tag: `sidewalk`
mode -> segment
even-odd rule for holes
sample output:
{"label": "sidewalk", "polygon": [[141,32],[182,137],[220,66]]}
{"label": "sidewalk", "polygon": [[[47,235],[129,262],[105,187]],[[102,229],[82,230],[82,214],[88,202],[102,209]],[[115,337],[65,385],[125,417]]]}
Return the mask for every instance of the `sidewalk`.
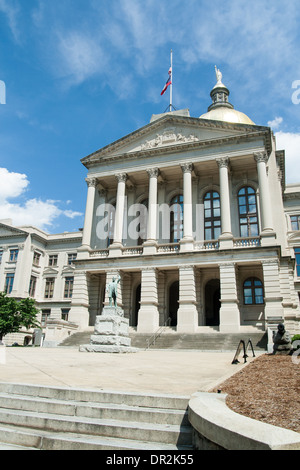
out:
{"label": "sidewalk", "polygon": [[[192,350],[142,350],[136,353],[126,354],[103,354],[79,352],[77,348],[10,348],[5,348],[5,364],[0,363],[0,382],[36,384],[54,386],[63,386],[83,388],[91,388],[120,391],[164,393],[190,395],[198,391],[207,391],[244,367],[244,359],[240,358],[240,365],[231,365],[235,352],[204,352]],[[249,356],[247,363],[251,361]]]}

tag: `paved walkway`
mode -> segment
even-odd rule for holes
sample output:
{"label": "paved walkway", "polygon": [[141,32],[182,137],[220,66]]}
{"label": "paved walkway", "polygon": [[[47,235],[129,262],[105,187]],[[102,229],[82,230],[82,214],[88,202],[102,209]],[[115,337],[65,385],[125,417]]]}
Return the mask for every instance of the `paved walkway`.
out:
{"label": "paved walkway", "polygon": [[[190,395],[197,391],[207,391],[244,367],[244,360],[240,358],[241,363],[237,365],[231,365],[235,352],[204,352],[192,350],[151,350],[128,354],[104,354],[79,352],[76,348],[7,348],[1,352],[0,361],[0,382],[20,383],[102,389],[119,391],[164,393]],[[249,356],[247,364],[252,360]]]}

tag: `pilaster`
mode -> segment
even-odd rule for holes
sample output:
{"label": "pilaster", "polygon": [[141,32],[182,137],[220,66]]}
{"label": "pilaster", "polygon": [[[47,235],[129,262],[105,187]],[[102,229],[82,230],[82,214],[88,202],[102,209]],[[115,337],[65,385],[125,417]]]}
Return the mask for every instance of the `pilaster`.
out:
{"label": "pilaster", "polygon": [[231,332],[238,332],[240,329],[240,315],[238,303],[237,289],[236,278],[236,268],[235,263],[229,262],[227,263],[223,263],[219,265],[220,271],[221,304],[220,313],[220,332],[224,333]]}
{"label": "pilaster", "polygon": [[194,266],[183,266],[179,268],[179,307],[177,315],[177,331],[183,333],[195,333],[198,326],[198,316],[196,296],[196,292],[195,273]]}
{"label": "pilaster", "polygon": [[143,268],[141,276],[141,294],[140,309],[138,313],[138,320],[137,333],[154,333],[159,327],[158,295],[157,270],[154,268]]}

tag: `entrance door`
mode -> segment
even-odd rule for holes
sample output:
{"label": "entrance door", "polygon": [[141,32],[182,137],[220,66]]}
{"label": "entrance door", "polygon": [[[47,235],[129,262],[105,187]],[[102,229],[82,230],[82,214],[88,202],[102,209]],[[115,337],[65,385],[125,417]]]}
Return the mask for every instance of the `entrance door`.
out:
{"label": "entrance door", "polygon": [[141,292],[141,284],[139,284],[136,289],[135,294],[135,303],[132,315],[131,322],[131,326],[136,327],[138,322],[138,312],[140,308]]}
{"label": "entrance door", "polygon": [[176,281],[171,284],[169,291],[169,315],[171,318],[171,326],[177,326],[177,314],[179,306],[179,281]]}
{"label": "entrance door", "polygon": [[219,326],[220,320],[220,309],[221,305],[220,298],[220,283],[219,279],[215,279],[208,281],[205,287],[205,310],[206,326]]}

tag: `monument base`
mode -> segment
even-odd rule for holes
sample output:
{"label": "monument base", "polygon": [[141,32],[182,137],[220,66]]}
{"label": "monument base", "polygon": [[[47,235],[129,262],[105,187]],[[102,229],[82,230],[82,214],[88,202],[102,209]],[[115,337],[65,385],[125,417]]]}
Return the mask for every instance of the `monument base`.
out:
{"label": "monument base", "polygon": [[125,318],[123,310],[119,307],[104,306],[102,315],[96,317],[95,329],[93,335],[91,335],[90,344],[80,345],[79,350],[81,352],[115,353],[130,353],[137,352],[139,349],[131,347],[131,340],[129,336],[129,320]]}

